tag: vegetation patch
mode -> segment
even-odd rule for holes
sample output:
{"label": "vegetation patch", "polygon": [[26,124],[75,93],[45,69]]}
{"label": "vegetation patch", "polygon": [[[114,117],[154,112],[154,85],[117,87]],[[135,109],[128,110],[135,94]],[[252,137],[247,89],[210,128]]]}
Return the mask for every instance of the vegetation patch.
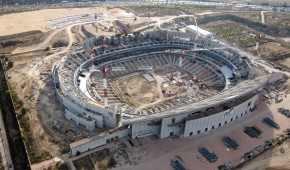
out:
{"label": "vegetation patch", "polygon": [[211,22],[224,21],[228,20],[244,25],[257,31],[268,35],[275,36],[289,36],[290,34],[290,30],[288,26],[278,25],[269,25],[263,24],[260,22],[253,21],[248,19],[233,15],[229,14],[224,14],[226,15],[219,15],[204,17],[198,19],[198,23],[201,24],[206,24]]}
{"label": "vegetation patch", "polygon": [[92,169],[105,170],[110,169],[116,167],[117,163],[115,159],[113,158],[113,154],[111,154],[109,149],[105,148],[105,149],[98,151],[92,154],[79,159],[75,161],[73,161],[73,163],[76,169],[88,170]]}
{"label": "vegetation patch", "polygon": [[[255,46],[256,42],[255,38],[255,34],[258,34],[255,31],[244,26],[243,25],[228,21],[229,22],[221,22],[218,24],[214,23],[216,24],[209,25],[211,24],[205,25],[203,27],[211,32],[212,32],[219,37],[228,41],[234,44],[243,48],[247,48]],[[261,44],[269,42],[272,42],[273,40],[262,38],[261,40]]]}

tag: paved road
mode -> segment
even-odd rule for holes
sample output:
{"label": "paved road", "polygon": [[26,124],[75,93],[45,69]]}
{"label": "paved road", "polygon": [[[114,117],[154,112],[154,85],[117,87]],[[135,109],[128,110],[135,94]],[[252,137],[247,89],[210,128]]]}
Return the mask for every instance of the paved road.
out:
{"label": "paved road", "polygon": [[[9,146],[7,138],[6,133],[2,116],[1,109],[0,111],[0,149],[2,161],[3,167],[4,165],[5,170],[12,170],[14,169],[13,166],[11,157],[10,153]],[[12,167],[10,168],[9,169],[9,164]]]}

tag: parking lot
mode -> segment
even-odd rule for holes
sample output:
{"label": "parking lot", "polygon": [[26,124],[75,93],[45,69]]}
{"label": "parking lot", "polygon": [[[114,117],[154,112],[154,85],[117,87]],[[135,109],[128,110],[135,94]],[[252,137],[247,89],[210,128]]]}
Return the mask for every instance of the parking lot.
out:
{"label": "parking lot", "polygon": [[[262,145],[268,140],[279,137],[288,127],[289,129],[290,118],[278,112],[278,108],[284,108],[289,109],[289,99],[284,96],[282,102],[278,103],[266,104],[266,102],[261,98],[256,110],[230,124],[211,131],[206,134],[202,134],[191,137],[180,137],[161,139],[161,140],[154,137],[150,137],[138,140],[144,140],[143,145],[138,147],[142,147],[146,151],[148,156],[137,161],[136,165],[117,168],[115,169],[172,169],[170,162],[171,160],[176,159],[185,166],[185,168],[193,170],[196,169],[218,169],[217,167],[222,164],[226,164],[235,166],[244,161],[243,156],[246,152],[253,150],[255,154],[259,152],[263,149]],[[263,131],[260,138],[252,138],[243,132],[246,126],[256,126]],[[217,155],[217,161],[210,163],[198,150],[200,146],[202,146],[213,152]],[[236,150],[228,148],[222,141],[222,137],[226,135],[229,136],[236,140],[240,144],[240,148]],[[266,116],[272,119],[280,125],[280,130],[276,129],[264,123],[263,120]]]}

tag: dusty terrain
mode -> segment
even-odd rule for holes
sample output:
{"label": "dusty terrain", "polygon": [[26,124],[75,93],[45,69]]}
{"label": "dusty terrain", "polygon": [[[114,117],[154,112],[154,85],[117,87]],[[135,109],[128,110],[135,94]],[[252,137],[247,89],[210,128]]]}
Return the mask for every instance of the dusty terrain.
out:
{"label": "dusty terrain", "polygon": [[63,113],[64,113],[63,109],[55,97],[51,73],[51,69],[55,62],[59,59],[58,55],[49,58],[45,57],[51,52],[44,53],[40,51],[38,52],[32,52],[25,55],[17,55],[13,57],[14,67],[9,70],[8,74],[11,75],[11,85],[15,89],[20,100],[23,101],[23,107],[27,108],[27,114],[20,119],[24,121],[23,123],[28,127],[27,132],[24,131],[27,135],[25,143],[29,146],[28,151],[31,157],[32,163],[37,163],[51,158],[51,154],[56,155],[67,152],[68,143],[69,143],[82,138],[99,133],[98,131],[89,133],[85,130],[81,128],[75,130],[75,125],[65,119]]}
{"label": "dusty terrain", "polygon": [[117,16],[121,16],[123,14],[127,14],[124,11],[116,8],[106,10],[108,9],[105,7],[89,7],[85,8],[78,8],[56,9],[47,9],[36,11],[27,12],[10,14],[0,16],[0,36],[13,34],[34,30],[39,30],[43,32],[46,32],[45,26],[49,21],[51,19],[61,17],[69,16],[73,15],[77,15],[93,13],[105,13],[105,12],[111,17]]}
{"label": "dusty terrain", "polygon": [[136,106],[140,106],[144,104],[145,103],[151,103],[155,101],[159,98],[159,95],[157,91],[157,86],[156,81],[150,82],[149,82],[141,75],[136,75],[134,76],[128,77],[118,80],[114,81],[116,82],[111,82],[110,81],[111,85],[116,86],[116,89],[122,94],[118,94],[120,99],[127,101],[127,100],[134,104]]}
{"label": "dusty terrain", "polygon": [[[132,154],[130,158],[134,166],[123,167],[128,169],[171,168],[169,161],[179,156],[184,160],[184,164],[189,168],[195,168],[194,165],[200,166],[200,168],[212,168],[227,160],[233,159],[235,164],[240,157],[248,148],[247,146],[254,147],[265,140],[281,133],[283,129],[289,126],[290,121],[281,115],[275,115],[278,105],[266,105],[262,103],[259,111],[260,117],[257,112],[249,114],[246,118],[237,121],[237,125],[229,125],[213,131],[209,135],[205,134],[194,137],[181,139],[170,139],[157,140],[154,138],[145,138],[140,145],[142,145],[139,149],[133,148]],[[17,93],[20,99],[24,102],[23,107],[27,108],[28,113],[22,117],[22,120],[28,120],[31,133],[25,135],[33,139],[26,141],[34,158],[33,164],[68,151],[68,143],[75,141],[84,137],[91,136],[99,133],[102,129],[90,133],[80,127],[76,128],[74,124],[66,120],[63,115],[63,109],[54,96],[54,91],[51,75],[51,69],[54,64],[62,55],[46,56],[59,51],[64,53],[68,51],[62,48],[59,48],[54,50],[33,52],[14,56],[10,58],[14,61],[14,66],[8,73],[11,77],[11,82]],[[0,16],[0,36],[34,30],[40,30],[45,32],[45,24],[52,18],[78,14],[107,12],[107,16],[112,17],[125,13],[125,10],[115,9],[107,9],[103,7],[88,8],[51,9]],[[238,136],[236,132],[241,131],[244,125],[249,124],[254,124],[256,121],[262,127],[270,131],[263,138],[256,141],[253,139],[249,139],[244,135]],[[60,40],[65,42],[65,46],[72,46],[71,35],[76,39],[80,39],[78,34],[79,28],[75,27],[74,33],[68,35],[70,29],[61,31],[52,36],[54,38],[46,43],[43,43],[43,47],[57,43]],[[200,144],[204,144],[217,152],[221,159],[216,163],[211,165],[197,153],[197,149]],[[224,152],[227,148],[222,145],[220,138],[225,134],[230,134],[240,140],[243,146],[238,152],[233,151]],[[138,88],[138,93],[142,91],[142,95],[136,96],[137,92],[128,91],[129,87],[123,83],[124,88],[140,103],[144,102],[142,98],[147,94],[147,98],[152,98],[157,90],[148,86],[144,88]],[[267,43],[261,45],[262,50],[261,54],[267,55],[280,52],[289,51],[283,47],[279,47],[279,43]],[[261,123],[262,114],[272,116],[284,127],[279,131],[273,130]],[[145,18],[138,18],[137,22],[132,19],[124,22],[130,24],[133,28],[146,25],[151,19],[147,17]],[[244,28],[239,25],[235,25],[231,30],[238,30],[241,37],[238,42],[244,42],[245,35],[241,33]],[[25,45],[34,46],[44,39],[30,38],[36,40]],[[107,32],[99,29],[99,35],[113,35],[113,32]],[[289,66],[290,61],[286,59],[281,63]],[[259,15],[248,16],[258,21]],[[93,33],[94,29],[91,25],[86,28]],[[224,30],[232,37],[237,34]],[[249,38],[250,44],[254,44],[254,38]],[[136,79],[136,84],[143,80]],[[266,167],[269,161],[263,162]],[[215,27],[214,23],[208,25]],[[177,12],[183,14],[182,10]],[[107,27],[112,23],[108,22]],[[175,11],[165,11],[169,13]],[[147,99],[149,102],[155,101]],[[16,112],[21,112],[19,108]],[[210,141],[220,141],[215,143]],[[268,107],[270,107],[271,115]]]}
{"label": "dusty terrain", "polygon": [[62,17],[66,16],[79,14],[96,13],[104,12],[105,8],[101,7],[96,7],[92,8],[79,8],[57,9],[47,9],[36,11],[19,13],[4,15],[0,16],[0,36],[24,32],[34,30],[40,30],[44,32],[46,32],[45,26],[48,21],[53,18]]}
{"label": "dusty terrain", "polygon": [[20,48],[27,46],[29,46],[43,42],[48,36],[48,35],[52,32],[48,31],[44,33],[43,32],[35,33],[25,36],[18,36],[17,38],[7,39],[0,39],[0,53],[10,53],[15,50],[15,49]]}
{"label": "dusty terrain", "polygon": [[[283,103],[267,105],[263,102],[258,105],[258,109],[253,112],[248,114],[247,116],[236,121],[236,123],[232,123],[223,127],[216,129],[205,134],[197,135],[192,137],[180,138],[175,138],[157,139],[153,137],[141,139],[143,141],[142,145],[138,145],[136,148],[142,147],[147,156],[141,159],[136,159],[133,165],[114,168],[119,170],[136,169],[171,169],[170,161],[179,157],[182,163],[189,169],[217,169],[217,166],[225,163],[229,163],[232,165],[237,165],[241,160],[242,155],[246,152],[264,143],[264,141],[276,137],[289,127],[290,119],[286,118],[286,120],[284,115],[277,113],[277,108],[283,106],[289,102],[289,97],[282,102]],[[202,145],[205,146],[217,154],[218,158],[218,161],[214,163],[209,163],[198,151],[198,147]],[[264,131],[261,138],[257,139],[248,137],[243,131],[244,126],[249,126],[251,125],[255,125],[259,127]],[[241,146],[239,150],[233,150],[229,149],[222,143],[221,138],[225,135],[230,135],[239,142]],[[273,117],[274,120],[278,122],[282,129],[276,130],[264,124],[261,120],[266,116]],[[264,167],[272,166],[271,161],[264,161]],[[283,160],[287,162],[286,156]],[[135,154],[139,155],[136,151]],[[141,153],[139,153],[140,157]]]}
{"label": "dusty terrain", "polygon": [[[287,98],[283,97],[284,101],[278,103],[266,104],[261,97],[261,99],[256,110],[247,114],[245,117],[241,118],[230,124],[214,130],[207,133],[184,138],[175,137],[163,139],[158,139],[154,136],[132,140],[133,146],[128,143],[127,139],[122,139],[117,142],[108,144],[108,146],[103,146],[71,159],[75,160],[81,157],[83,158],[78,160],[79,165],[85,169],[98,169],[96,166],[97,164],[92,156],[96,151],[97,153],[105,148],[110,148],[111,152],[116,162],[116,170],[123,170],[136,169],[140,170],[155,169],[172,169],[170,162],[173,159],[177,159],[188,169],[217,169],[217,166],[226,163],[234,166],[238,164],[243,160],[242,155],[250,150],[260,149],[258,146],[263,144],[267,140],[279,137],[285,129],[289,127],[290,119],[277,112],[277,108],[284,107],[289,103],[290,99],[288,95]],[[254,160],[249,163],[250,164],[243,169],[265,169],[275,169],[282,168],[287,169],[288,167],[289,139],[281,146],[273,150],[269,150],[264,156],[258,157],[258,163]],[[218,157],[217,163],[209,163],[198,151],[198,147],[202,145],[215,152]],[[253,126],[254,124],[263,130],[262,137],[260,138],[251,138],[242,131],[245,126]],[[242,146],[237,150],[233,150],[224,145],[221,139],[224,135],[228,135],[234,138]],[[279,130],[272,128],[262,122],[262,119],[267,116],[279,123],[281,129]],[[285,151],[284,156],[279,152],[282,146]],[[85,160],[90,162],[87,163],[79,161]],[[90,155],[85,158],[81,155]],[[113,152],[117,149],[117,153]]]}
{"label": "dusty terrain", "polygon": [[[252,160],[249,164],[242,168],[240,169],[243,170],[285,170],[289,169],[290,153],[290,140],[288,139],[281,145],[276,148],[272,149]],[[281,152],[281,150],[284,150],[284,153]]]}
{"label": "dusty terrain", "polygon": [[[255,3],[273,3],[273,4],[277,3],[281,3],[285,2],[288,3],[288,0],[241,0],[238,2],[248,3],[246,2]],[[228,2],[226,3],[233,2],[237,2],[234,0],[221,0],[218,2]]]}

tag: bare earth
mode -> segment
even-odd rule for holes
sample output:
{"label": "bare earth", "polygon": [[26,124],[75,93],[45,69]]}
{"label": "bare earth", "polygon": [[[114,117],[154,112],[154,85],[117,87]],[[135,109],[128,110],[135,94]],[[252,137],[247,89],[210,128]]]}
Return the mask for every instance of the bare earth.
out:
{"label": "bare earth", "polygon": [[[257,110],[251,112],[243,118],[237,120],[236,122],[214,130],[207,133],[190,137],[175,139],[168,138],[164,139],[153,139],[153,137],[141,139],[146,143],[139,147],[144,149],[148,156],[140,160],[136,160],[134,165],[115,168],[115,169],[122,170],[136,169],[140,170],[151,169],[172,169],[170,162],[172,159],[176,159],[176,157],[181,157],[182,163],[186,168],[194,170],[205,169],[217,169],[218,165],[225,163],[236,165],[240,162],[242,155],[252,149],[264,143],[264,141],[277,137],[278,134],[282,134],[283,130],[289,127],[290,119],[277,112],[277,108],[284,107],[290,100],[288,96],[282,103],[267,105],[263,102],[259,103]],[[218,155],[218,160],[214,163],[209,163],[198,151],[199,146],[203,145]],[[251,138],[242,131],[245,126],[253,126],[254,124],[264,130],[261,138]],[[221,138],[225,135],[231,136],[239,142],[241,146],[239,150],[233,150],[229,149],[223,144]],[[286,166],[288,157],[285,156],[278,159],[274,157],[262,162],[258,165],[264,169],[267,167],[277,167],[280,161],[284,161]],[[276,130],[264,124],[261,120],[266,116],[270,117],[280,124],[281,130]],[[257,167],[255,163],[250,166]],[[285,155],[290,152],[289,151],[285,153]]]}
{"label": "bare earth", "polygon": [[45,26],[49,19],[60,17],[65,17],[65,16],[81,14],[96,13],[104,12],[105,8],[103,7],[91,7],[89,8],[79,8],[57,9],[46,9],[37,11],[18,13],[11,14],[5,15],[0,16],[0,36],[7,35],[35,30],[40,30],[44,32],[46,31]]}
{"label": "bare earth", "polygon": [[[288,140],[278,147],[268,151],[255,159],[248,165],[241,169],[242,170],[265,170],[263,169],[270,170],[287,170],[289,169],[290,157],[290,141]],[[281,153],[281,149],[284,149],[285,153]]]}

